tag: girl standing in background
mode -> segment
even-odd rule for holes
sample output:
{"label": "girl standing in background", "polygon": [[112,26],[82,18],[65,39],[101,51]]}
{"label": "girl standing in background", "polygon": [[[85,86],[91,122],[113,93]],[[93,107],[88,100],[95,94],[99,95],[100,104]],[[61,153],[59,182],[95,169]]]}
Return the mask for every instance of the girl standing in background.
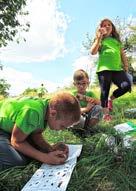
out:
{"label": "girl standing in background", "polygon": [[[128,73],[128,61],[122,46],[119,35],[113,23],[108,19],[103,19],[105,20],[102,20],[98,29],[96,33],[96,35],[95,39],[91,48],[91,54],[94,55],[98,53],[99,53],[99,56],[97,70],[98,78],[101,90],[101,95],[100,100],[101,98],[101,104],[104,109],[104,119],[107,121],[112,119],[108,111],[112,111],[112,101],[117,98],[123,95],[130,90],[131,90],[131,84],[126,74],[127,71]],[[110,88],[112,82],[117,86],[117,90],[113,91],[111,96],[109,97]]]}

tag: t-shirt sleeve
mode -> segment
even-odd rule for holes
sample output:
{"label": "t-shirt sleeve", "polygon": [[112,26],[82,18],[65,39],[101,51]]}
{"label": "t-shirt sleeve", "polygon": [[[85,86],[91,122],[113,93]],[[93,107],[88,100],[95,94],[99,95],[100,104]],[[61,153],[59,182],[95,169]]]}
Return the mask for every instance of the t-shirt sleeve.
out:
{"label": "t-shirt sleeve", "polygon": [[20,111],[17,115],[15,122],[17,126],[21,131],[22,129],[22,132],[28,135],[34,131],[39,128],[39,117],[38,113],[34,110],[30,109],[22,109],[24,110],[20,110]]}
{"label": "t-shirt sleeve", "polygon": [[97,98],[96,94],[92,92],[92,96],[93,98]]}
{"label": "t-shirt sleeve", "polygon": [[87,91],[87,96],[94,98],[96,98],[96,97],[95,93],[94,93],[90,91],[88,93]]}
{"label": "t-shirt sleeve", "polygon": [[71,93],[74,97],[75,96],[77,95],[77,91],[73,90],[72,89]]}

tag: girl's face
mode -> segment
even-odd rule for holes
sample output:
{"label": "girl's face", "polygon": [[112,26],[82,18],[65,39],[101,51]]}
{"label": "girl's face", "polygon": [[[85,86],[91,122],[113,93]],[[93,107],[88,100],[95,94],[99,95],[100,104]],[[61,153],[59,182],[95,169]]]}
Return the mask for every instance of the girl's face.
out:
{"label": "girl's face", "polygon": [[101,25],[101,28],[103,28],[107,31],[106,32],[104,36],[106,36],[106,37],[111,35],[112,31],[112,25],[110,21],[106,20],[104,20]]}
{"label": "girl's face", "polygon": [[76,86],[78,94],[79,93],[84,94],[85,93],[87,88],[89,85],[89,81],[86,77],[85,79],[78,81],[74,82],[75,87]]}

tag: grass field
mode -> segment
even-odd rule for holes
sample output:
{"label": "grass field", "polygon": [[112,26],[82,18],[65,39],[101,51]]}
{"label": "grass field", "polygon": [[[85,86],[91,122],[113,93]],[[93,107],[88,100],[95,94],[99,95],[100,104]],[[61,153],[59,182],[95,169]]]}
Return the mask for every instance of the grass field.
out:
{"label": "grass field", "polygon": [[[81,138],[75,135],[70,131],[66,130],[57,132],[47,129],[44,134],[50,143],[60,141],[64,141],[69,144],[83,144],[82,152],[79,158],[76,166],[73,172],[70,182],[68,186],[67,191],[136,191],[136,148],[135,144],[131,149],[124,148],[121,141],[121,136],[116,134],[113,128],[114,125],[119,124],[125,122],[132,122],[136,124],[136,119],[128,119],[124,117],[124,111],[129,108],[136,108],[136,87],[134,87],[132,92],[125,95],[120,98],[115,100],[114,105],[113,118],[112,122],[108,123],[101,121],[98,126],[93,129],[94,133],[87,138]],[[20,191],[36,170],[41,164],[33,160],[28,166],[24,167],[17,167],[0,172],[0,191]],[[118,142],[115,147],[110,147],[105,143],[103,134],[109,136],[113,135],[117,138]],[[98,89],[96,89],[97,94],[98,96]]]}

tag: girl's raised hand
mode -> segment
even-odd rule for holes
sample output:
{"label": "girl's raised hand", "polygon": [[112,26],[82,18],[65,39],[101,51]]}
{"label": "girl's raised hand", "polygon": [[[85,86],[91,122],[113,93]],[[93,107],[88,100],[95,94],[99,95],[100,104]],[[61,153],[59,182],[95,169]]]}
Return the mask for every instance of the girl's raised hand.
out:
{"label": "girl's raised hand", "polygon": [[102,27],[99,29],[101,34],[104,35],[108,32],[107,31],[105,27]]}
{"label": "girl's raised hand", "polygon": [[102,27],[97,30],[97,34],[96,35],[98,39],[102,39],[103,36],[106,35],[107,31],[105,27]]}

